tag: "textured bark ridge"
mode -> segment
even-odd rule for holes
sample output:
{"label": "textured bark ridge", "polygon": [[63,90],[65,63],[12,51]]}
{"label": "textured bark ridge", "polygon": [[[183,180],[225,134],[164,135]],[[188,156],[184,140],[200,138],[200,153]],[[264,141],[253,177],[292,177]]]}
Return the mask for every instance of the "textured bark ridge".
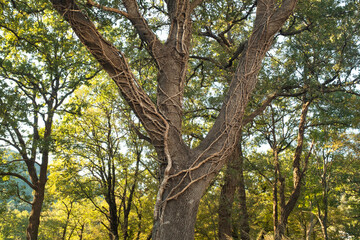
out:
{"label": "textured bark ridge", "polygon": [[[249,240],[251,235],[249,235],[250,229],[247,209],[246,202],[246,196],[244,178],[243,171],[244,165],[243,160],[244,162],[241,144],[239,143],[234,152],[232,157],[227,165],[224,179],[224,183],[221,189],[218,214],[219,214],[218,236],[220,240],[234,239]],[[237,230],[233,225],[232,220],[232,210],[234,199],[235,193],[237,190],[239,198],[240,218],[240,223]]]}
{"label": "textured bark ridge", "polygon": [[40,217],[42,206],[44,199],[45,186],[40,187],[39,189],[40,185],[35,192],[32,204],[32,209],[30,213],[29,222],[26,233],[27,235],[27,239],[30,240],[36,240],[38,237],[38,233],[40,221]]}
{"label": "textured bark ridge", "polygon": [[[159,160],[163,162],[162,173],[162,181],[159,188],[154,214],[155,222],[153,230],[153,239],[193,239],[196,216],[201,197],[211,181],[231,155],[238,141],[245,108],[251,93],[256,85],[257,75],[261,67],[261,63],[272,42],[274,36],[280,29],[293,10],[296,4],[296,0],[288,0],[278,1],[270,0],[258,1],[256,16],[253,31],[240,57],[240,61],[231,83],[229,92],[217,120],[208,135],[196,149],[191,149],[183,143],[181,132],[182,118],[182,104],[185,79],[190,50],[191,28],[191,14],[194,8],[202,2],[201,0],[166,0],[171,25],[167,41],[162,44],[150,29],[146,21],[141,15],[136,0],[123,0],[127,12],[117,11],[131,22],[142,40],[146,43],[147,49],[158,66],[158,81],[157,104],[153,103],[136,81],[123,54],[110,43],[102,37],[88,17],[79,9],[74,0],[51,0],[55,9],[67,20],[79,38],[115,82],[123,96],[142,123],[149,135],[158,155]],[[87,1],[93,5],[92,1]]]}

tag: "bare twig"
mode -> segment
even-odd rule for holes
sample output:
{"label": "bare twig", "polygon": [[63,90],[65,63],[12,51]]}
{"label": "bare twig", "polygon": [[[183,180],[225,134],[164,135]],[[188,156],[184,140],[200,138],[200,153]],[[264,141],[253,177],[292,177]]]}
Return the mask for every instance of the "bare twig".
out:
{"label": "bare twig", "polygon": [[94,2],[95,1],[89,0],[87,0],[87,4],[90,6],[96,7],[96,8],[104,10],[110,12],[117,13],[127,18],[129,18],[129,15],[125,12],[118,9],[104,6]]}

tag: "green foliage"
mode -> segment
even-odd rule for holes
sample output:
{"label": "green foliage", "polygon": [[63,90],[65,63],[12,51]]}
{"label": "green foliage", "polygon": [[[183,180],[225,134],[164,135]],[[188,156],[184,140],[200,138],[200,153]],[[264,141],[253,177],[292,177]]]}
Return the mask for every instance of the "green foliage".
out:
{"label": "green foliage", "polygon": [[10,205],[11,206],[7,206],[7,210],[5,211],[0,213],[0,238],[5,240],[16,239],[25,239],[25,233],[24,229],[26,229],[29,213],[27,210],[20,211],[17,209]]}
{"label": "green foliage", "polygon": [[[101,216],[103,225],[109,226],[108,219],[110,211],[110,188],[114,188],[114,192],[116,200],[119,223],[123,235],[126,228],[129,239],[133,238],[137,235],[145,237],[151,232],[152,216],[152,207],[156,193],[156,180],[149,175],[155,170],[146,164],[147,160],[140,155],[144,151],[149,151],[145,145],[136,140],[136,134],[130,129],[136,126],[135,120],[123,104],[114,87],[107,79],[99,79],[95,78],[89,86],[84,86],[75,92],[74,96],[69,102],[78,109],[78,114],[69,113],[65,115],[56,130],[57,148],[57,158],[51,166],[49,180],[49,191],[55,193],[54,200],[59,201],[65,197],[74,203],[73,207],[77,212],[81,203],[86,202]],[[49,211],[49,221],[60,221]],[[60,218],[64,218],[63,212]],[[123,225],[126,221],[128,226]]]}
{"label": "green foliage", "polygon": [[[44,146],[51,143],[51,150],[56,150],[50,165],[47,195],[40,231],[40,239],[61,239],[65,230],[65,239],[104,239],[108,237],[108,219],[109,207],[106,200],[107,187],[106,178],[113,164],[116,178],[116,192],[121,231],[124,222],[126,203],[134,186],[127,228],[130,239],[146,239],[151,233],[153,210],[156,195],[159,163],[153,160],[156,155],[148,143],[139,141],[137,134],[146,136],[137,119],[119,97],[115,85],[100,73],[66,23],[58,18],[47,1],[0,1],[0,133],[1,147],[0,170],[26,175],[26,168],[21,160],[24,153],[31,155],[34,145],[38,163]],[[269,52],[262,69],[256,91],[247,109],[248,114],[259,107],[267,94],[277,93],[278,97],[264,113],[244,128],[245,180],[252,239],[263,230],[270,236],[273,230],[272,207],[273,153],[269,148],[275,141],[282,150],[280,156],[282,171],[288,189],[292,188],[292,164],[302,100],[311,100],[302,159],[308,153],[312,140],[316,143],[309,161],[308,172],[303,182],[303,190],[297,206],[289,217],[288,236],[293,239],[301,239],[308,228],[312,217],[318,220],[328,206],[328,230],[330,239],[359,238],[360,187],[359,170],[359,137],[357,130],[360,122],[359,77],[359,1],[327,1],[300,1],[296,11],[274,41],[274,49]],[[239,49],[251,32],[255,8],[253,1],[227,1],[206,1],[195,10],[193,28],[192,49],[185,87],[183,137],[188,146],[196,147],[212,126],[224,99],[235,68]],[[86,7],[86,1],[78,1],[82,10],[87,12],[89,18],[97,20],[97,26],[103,35],[130,58],[129,63],[142,88],[148,93],[152,101],[156,102],[156,88],[157,66],[136,33],[120,15]],[[12,177],[1,175],[0,218],[0,239],[23,239],[28,214],[14,197],[18,194],[29,201],[29,192]],[[220,177],[209,189],[201,202],[196,229],[196,239],[217,239],[217,212],[221,183]],[[165,1],[137,1],[152,29],[163,39],[162,31],[168,29]],[[56,133],[44,140],[44,126],[50,115],[56,115]],[[321,177],[326,167],[329,186],[327,207],[324,202],[324,188]],[[234,228],[238,229],[240,220],[238,203],[239,199],[235,196],[233,215]],[[320,239],[323,234],[318,221],[314,227],[313,239]],[[121,1],[97,1],[108,7],[121,7]],[[26,146],[21,148],[15,129],[20,131]],[[292,193],[287,190],[286,197]]]}

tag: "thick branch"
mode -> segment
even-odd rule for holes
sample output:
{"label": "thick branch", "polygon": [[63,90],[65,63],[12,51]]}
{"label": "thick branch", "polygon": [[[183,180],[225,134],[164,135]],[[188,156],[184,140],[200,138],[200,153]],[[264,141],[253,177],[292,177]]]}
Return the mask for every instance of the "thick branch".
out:
{"label": "thick branch", "polygon": [[18,185],[16,185],[17,191],[16,190],[17,195],[20,200],[29,204],[30,205],[32,205],[32,203],[22,197],[21,198],[20,191]]}
{"label": "thick branch", "polygon": [[120,90],[123,96],[135,113],[139,118],[152,139],[152,143],[156,146],[163,146],[164,137],[167,126],[166,122],[159,112],[157,111],[156,107],[137,82],[130,70],[126,60],[122,53],[117,50],[113,45],[103,38],[94,25],[80,10],[73,0],[51,0],[55,8],[69,23],[81,41],[98,61],[115,82]]}
{"label": "thick branch", "polygon": [[[257,81],[257,75],[261,67],[261,63],[266,53],[271,46],[274,35],[280,30],[284,23],[291,13],[296,4],[296,0],[286,0],[282,3],[288,7],[277,8],[271,4],[274,2],[269,0],[258,2],[258,4],[254,29],[242,54],[235,74],[229,89],[228,96],[224,103],[218,118],[208,135],[198,148],[207,151],[219,151],[217,155],[223,158],[229,156],[238,139],[239,132],[242,126],[242,121],[247,103]],[[281,8],[282,16],[277,15]],[[274,15],[279,17],[274,19]]]}
{"label": "thick branch", "polygon": [[163,45],[157,37],[153,32],[148,25],[148,24],[144,18],[141,14],[139,10],[139,7],[136,1],[137,0],[124,0],[123,2],[128,13],[127,17],[131,22],[135,28],[138,33],[140,37],[147,45],[147,49],[151,55],[152,55],[156,58],[160,57],[160,55],[163,50]]}
{"label": "thick branch", "polygon": [[8,172],[0,172],[0,176],[12,176],[17,177],[17,178],[22,180],[23,181],[33,189],[36,190],[37,188],[36,186],[31,183],[28,179],[21,175],[16,173]]}

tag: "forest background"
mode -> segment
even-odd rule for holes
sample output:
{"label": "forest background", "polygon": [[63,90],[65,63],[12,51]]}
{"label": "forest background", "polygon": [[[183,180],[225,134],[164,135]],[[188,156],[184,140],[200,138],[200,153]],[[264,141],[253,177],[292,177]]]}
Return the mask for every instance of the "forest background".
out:
{"label": "forest background", "polygon": [[215,1],[104,0],[100,1],[42,1],[0,0],[0,202],[0,239],[171,239],[243,239],[360,239],[360,113],[359,62],[360,4],[358,0],[285,1]]}

